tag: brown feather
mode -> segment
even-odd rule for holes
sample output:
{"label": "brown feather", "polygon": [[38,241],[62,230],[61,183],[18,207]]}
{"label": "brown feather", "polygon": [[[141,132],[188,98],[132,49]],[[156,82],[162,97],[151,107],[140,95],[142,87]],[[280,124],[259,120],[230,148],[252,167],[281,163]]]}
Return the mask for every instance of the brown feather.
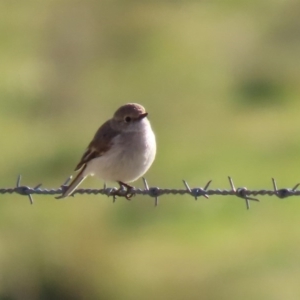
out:
{"label": "brown feather", "polygon": [[83,166],[94,158],[102,156],[105,152],[109,150],[112,144],[112,142],[113,138],[119,134],[119,131],[115,130],[111,127],[110,120],[109,120],[103,124],[97,131],[93,139],[90,143],[87,149],[83,155],[80,161],[76,167],[75,170],[76,171],[80,170]]}
{"label": "brown feather", "polygon": [[83,175],[84,169],[85,171],[85,165],[72,181],[67,188],[63,193],[61,196],[56,197],[56,199],[61,199],[70,196],[74,191],[86,177],[86,176]]}

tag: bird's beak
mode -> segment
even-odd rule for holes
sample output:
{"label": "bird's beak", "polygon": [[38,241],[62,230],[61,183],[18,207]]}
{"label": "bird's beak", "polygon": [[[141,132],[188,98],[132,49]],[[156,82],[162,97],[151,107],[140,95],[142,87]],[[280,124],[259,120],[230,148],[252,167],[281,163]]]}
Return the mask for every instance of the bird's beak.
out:
{"label": "bird's beak", "polygon": [[148,113],[145,113],[141,114],[138,118],[138,120],[142,120],[144,118],[148,116]]}

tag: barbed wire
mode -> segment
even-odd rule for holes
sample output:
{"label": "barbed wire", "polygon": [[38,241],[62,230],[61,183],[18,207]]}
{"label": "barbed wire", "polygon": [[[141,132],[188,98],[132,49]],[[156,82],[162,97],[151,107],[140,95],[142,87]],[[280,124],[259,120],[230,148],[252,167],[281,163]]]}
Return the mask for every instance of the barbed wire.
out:
{"label": "barbed wire", "polygon": [[[299,187],[300,183],[296,184],[293,188],[284,188],[278,189],[277,186],[276,180],[272,177],[273,189],[271,190],[264,189],[258,190],[249,190],[245,187],[235,188],[233,180],[230,176],[228,178],[231,188],[230,190],[222,189],[208,189],[212,181],[211,179],[204,187],[199,187],[191,188],[185,180],[183,180],[184,188],[182,189],[173,189],[154,187],[149,187],[148,182],[143,177],[144,189],[136,188],[134,187],[129,191],[122,188],[107,187],[105,183],[103,189],[76,189],[72,195],[81,194],[95,195],[100,194],[110,197],[111,195],[114,203],[117,197],[127,197],[129,192],[131,196],[138,195],[147,195],[154,198],[154,203],[157,207],[159,196],[172,194],[173,195],[191,195],[196,201],[200,196],[207,198],[212,195],[227,196],[235,196],[244,200],[246,204],[246,208],[250,209],[250,201],[254,201],[259,202],[259,199],[250,196],[275,196],[281,199],[293,196],[300,196],[300,190],[296,190]],[[34,187],[32,187],[21,185],[21,175],[19,175],[17,179],[16,186],[12,188],[0,188],[0,194],[17,194],[28,197],[31,204],[33,204],[33,194],[44,195],[61,195],[66,189],[72,177],[70,177],[58,188],[49,189],[45,188],[41,188],[42,184],[39,184]]]}

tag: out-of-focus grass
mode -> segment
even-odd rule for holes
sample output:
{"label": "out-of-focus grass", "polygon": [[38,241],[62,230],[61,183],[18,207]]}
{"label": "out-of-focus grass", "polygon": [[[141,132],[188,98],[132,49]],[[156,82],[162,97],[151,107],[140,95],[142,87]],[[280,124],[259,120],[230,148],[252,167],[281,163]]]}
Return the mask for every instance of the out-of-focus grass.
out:
{"label": "out-of-focus grass", "polygon": [[[271,188],[271,176],[276,177],[279,186],[291,187],[298,182],[298,168],[300,164],[299,81],[299,7],[295,2],[253,1],[145,3],[141,1],[128,3],[48,1],[15,2],[0,3],[0,63],[0,126],[2,130],[0,187],[13,185],[18,173],[23,173],[23,184],[34,185],[41,182],[48,187],[60,185],[71,172],[98,126],[108,118],[119,105],[128,102],[139,102],[147,108],[158,142],[157,160],[146,176],[150,185],[165,187],[183,187],[181,179],[186,179],[191,186],[204,186],[209,179],[213,179],[212,188],[230,188],[226,177],[231,174],[236,185],[251,188]],[[129,202],[119,198],[114,206],[106,197],[83,196],[57,201],[51,197],[35,196],[35,206],[29,206],[27,199],[16,195],[1,196],[0,223],[0,299],[214,299],[298,299],[300,292],[297,280],[299,276],[299,207],[297,198],[281,200],[263,197],[261,204],[253,203],[250,211],[246,211],[244,201],[231,197],[213,197],[196,201],[186,196],[161,196],[159,208],[154,208],[152,199],[138,196]],[[103,183],[91,177],[82,186],[101,187]],[[142,186],[141,179],[135,185]]]}

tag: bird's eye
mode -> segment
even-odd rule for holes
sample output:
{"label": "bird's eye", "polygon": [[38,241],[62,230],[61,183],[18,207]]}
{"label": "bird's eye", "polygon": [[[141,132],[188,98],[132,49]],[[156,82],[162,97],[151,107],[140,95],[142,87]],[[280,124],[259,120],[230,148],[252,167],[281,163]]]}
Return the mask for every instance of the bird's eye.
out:
{"label": "bird's eye", "polygon": [[124,119],[126,123],[132,122],[131,121],[131,117],[127,116],[128,117],[124,117],[126,118]]}

